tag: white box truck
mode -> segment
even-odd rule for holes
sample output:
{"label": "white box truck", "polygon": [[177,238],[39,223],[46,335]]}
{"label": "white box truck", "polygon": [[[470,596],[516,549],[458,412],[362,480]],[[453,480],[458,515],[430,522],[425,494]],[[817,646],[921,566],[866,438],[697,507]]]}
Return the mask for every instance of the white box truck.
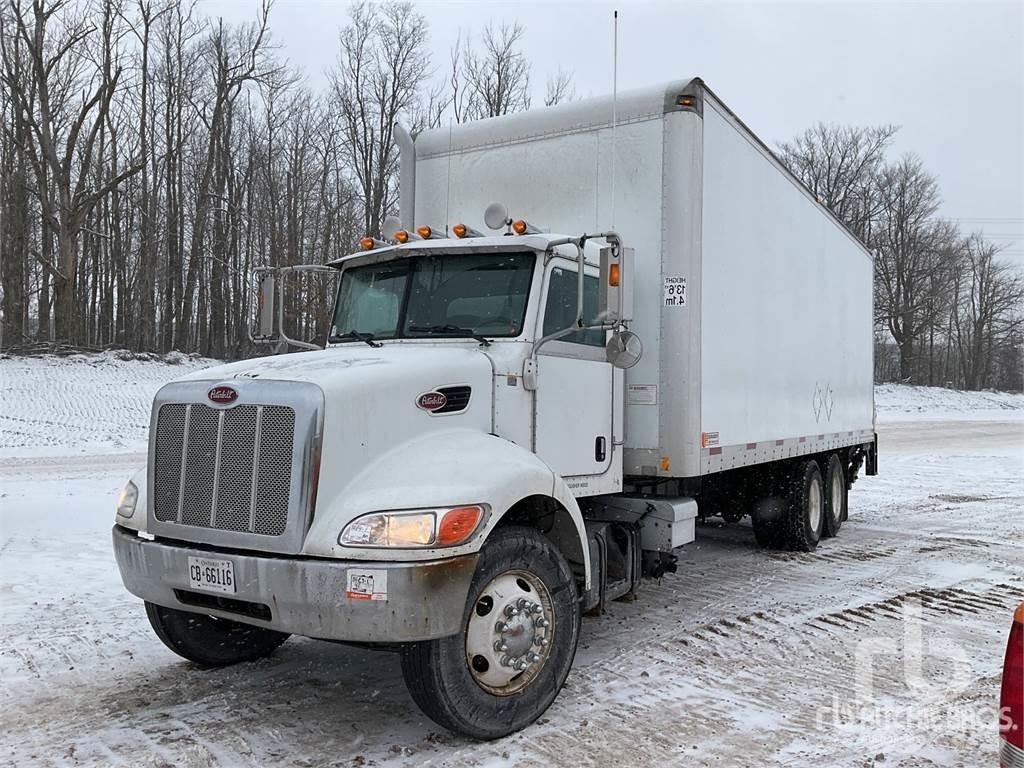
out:
{"label": "white box truck", "polygon": [[[142,599],[155,632],[174,652],[202,665],[215,666],[266,656],[291,634],[395,649],[414,700],[437,723],[476,738],[497,738],[530,724],[551,704],[570,671],[584,614],[636,591],[641,577],[675,569],[674,551],[694,539],[695,518],[716,515],[733,522],[749,514],[759,544],[807,551],[838,532],[847,514],[847,491],[861,469],[877,471],[872,382],[872,258],[868,252],[698,78],[606,97],[409,136],[401,130],[401,220],[329,267],[338,273],[337,299],[327,348],[233,363],[193,373],[161,388],[153,405],[148,466],[127,484],[118,505],[113,536],[117,561],[127,589]],[[261,272],[257,340],[281,341],[279,272]]]}

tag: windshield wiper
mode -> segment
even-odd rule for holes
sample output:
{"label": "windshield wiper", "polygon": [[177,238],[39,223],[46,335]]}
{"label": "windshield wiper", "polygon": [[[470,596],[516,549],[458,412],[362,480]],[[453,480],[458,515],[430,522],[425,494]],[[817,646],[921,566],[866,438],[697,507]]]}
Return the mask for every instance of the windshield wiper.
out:
{"label": "windshield wiper", "polygon": [[363,333],[355,330],[348,331],[349,332],[332,337],[331,341],[339,341],[347,339],[355,339],[361,341],[374,348],[379,348],[383,346],[381,343],[374,341],[374,335],[371,333]]}
{"label": "windshield wiper", "polygon": [[461,335],[473,338],[478,341],[484,346],[489,346],[491,341],[473,330],[450,324],[444,325],[419,325],[409,326],[408,330],[412,332],[454,335]]}

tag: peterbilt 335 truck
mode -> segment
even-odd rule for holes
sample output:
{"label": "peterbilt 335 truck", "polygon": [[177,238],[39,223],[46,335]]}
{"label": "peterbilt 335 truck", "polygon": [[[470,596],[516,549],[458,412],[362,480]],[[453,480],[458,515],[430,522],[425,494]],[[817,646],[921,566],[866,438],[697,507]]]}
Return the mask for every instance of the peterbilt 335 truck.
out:
{"label": "peterbilt 335 truck", "polygon": [[[415,138],[401,130],[400,220],[334,263],[339,286],[329,337],[322,349],[248,360],[195,372],[163,386],[153,403],[148,466],[125,487],[116,512],[114,548],[125,586],[143,600],[154,631],[169,648],[200,665],[215,666],[264,657],[293,634],[395,649],[414,701],[437,723],[476,738],[497,738],[528,725],[552,703],[570,672],[584,615],[637,591],[641,577],[674,569],[676,550],[694,540],[697,517],[750,518],[761,546],[808,551],[838,532],[847,517],[847,491],[862,469],[874,475],[877,464],[872,381],[872,258],[858,240],[804,188],[700,79],[691,80],[424,133]],[[278,271],[261,272],[257,340],[281,339]]]}

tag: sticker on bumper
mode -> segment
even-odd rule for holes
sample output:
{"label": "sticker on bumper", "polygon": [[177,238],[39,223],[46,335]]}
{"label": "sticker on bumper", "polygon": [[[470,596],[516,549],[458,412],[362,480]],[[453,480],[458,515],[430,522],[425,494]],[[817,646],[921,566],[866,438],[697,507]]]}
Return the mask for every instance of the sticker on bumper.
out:
{"label": "sticker on bumper", "polygon": [[387,570],[355,570],[349,569],[347,573],[347,583],[346,596],[352,599],[359,599],[387,601]]}

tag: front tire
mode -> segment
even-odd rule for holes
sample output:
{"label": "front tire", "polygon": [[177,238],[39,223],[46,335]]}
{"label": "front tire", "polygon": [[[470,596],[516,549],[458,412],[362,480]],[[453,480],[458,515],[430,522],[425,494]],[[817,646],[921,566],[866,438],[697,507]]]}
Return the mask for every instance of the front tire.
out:
{"label": "front tire", "polygon": [[545,712],[560,691],[571,668],[579,637],[580,613],[574,576],[564,557],[550,541],[533,528],[509,527],[495,530],[481,552],[464,611],[461,634],[407,645],[402,650],[402,673],[414,701],[429,718],[445,728],[476,739],[497,739],[524,728]]}
{"label": "front tire", "polygon": [[145,607],[151,626],[161,641],[171,650],[180,656],[204,667],[213,668],[259,659],[269,655],[288,639],[289,635],[276,631],[221,618],[169,608],[146,602]]}
{"label": "front tire", "polygon": [[798,465],[792,477],[786,514],[787,530],[786,542],[790,551],[810,552],[816,549],[824,528],[824,489],[820,470],[817,461],[810,460]]}

